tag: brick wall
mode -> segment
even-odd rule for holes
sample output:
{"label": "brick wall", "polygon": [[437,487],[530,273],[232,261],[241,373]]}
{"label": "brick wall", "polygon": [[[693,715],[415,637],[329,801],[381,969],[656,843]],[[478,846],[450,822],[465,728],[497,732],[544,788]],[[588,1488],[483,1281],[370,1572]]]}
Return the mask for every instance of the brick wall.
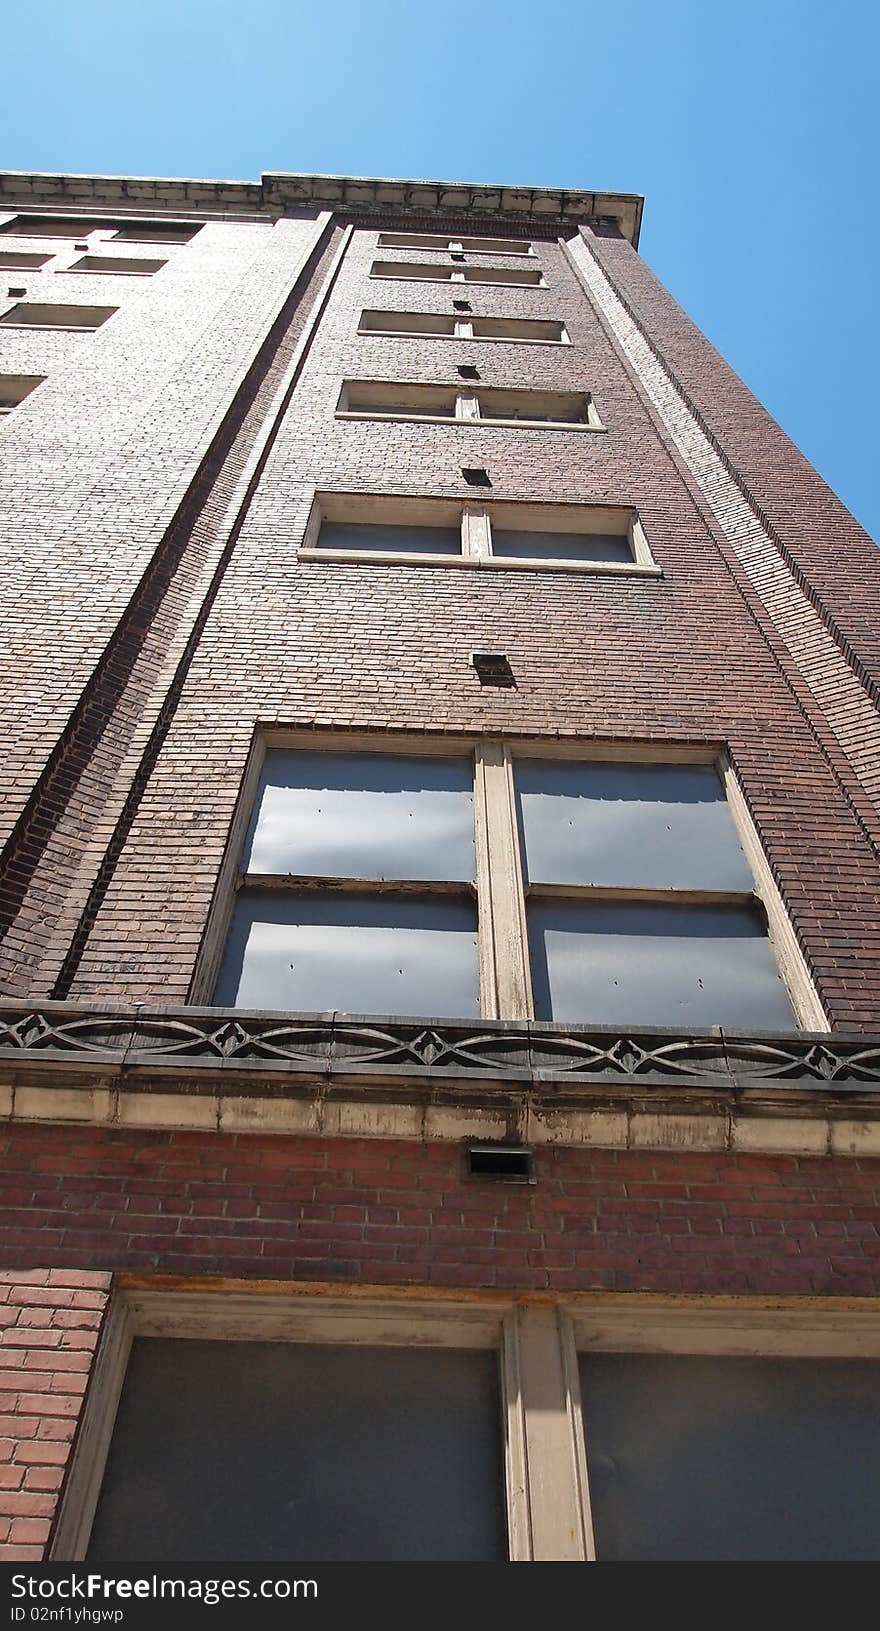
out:
{"label": "brick wall", "polygon": [[[834,1024],[867,1031],[880,1024],[880,957],[870,899],[880,885],[880,866],[804,716],[800,701],[754,617],[675,457],[589,303],[567,257],[555,242],[538,244],[547,289],[466,288],[476,314],[564,318],[574,343],[564,348],[357,337],[357,319],[364,306],[447,312],[462,286],[370,279],[376,233],[357,229],[180,693],[179,705],[68,989],[72,999],[94,1000],[107,990],[139,1000],[186,1001],[255,725],[327,725],[388,730],[503,731],[608,738],[726,741],[815,979]],[[468,497],[459,469],[485,463],[497,498],[635,503],[664,576],[660,581],[295,561],[315,487]],[[333,413],[343,377],[452,381],[454,357],[475,361],[485,384],[593,390],[608,435],[466,425],[336,422]],[[481,690],[467,657],[474,648],[506,650],[518,681],[515,690]]]}
{"label": "brick wall", "polygon": [[0,1557],[7,1562],[37,1560],[43,1556],[69,1456],[108,1295],[110,1278],[106,1273],[43,1267],[30,1270],[0,1271]]}
{"label": "brick wall", "polygon": [[[538,1149],[534,1187],[466,1180],[458,1145],[219,1134],[129,1132],[21,1126],[0,1142],[3,1188],[1,1264],[43,1264],[62,1271],[61,1288],[81,1284],[63,1271],[128,1269],[179,1274],[520,1289],[876,1296],[880,1291],[880,1160]],[[55,1345],[84,1350],[88,1338],[79,1332]],[[75,1358],[65,1369],[78,1375],[86,1363]]]}

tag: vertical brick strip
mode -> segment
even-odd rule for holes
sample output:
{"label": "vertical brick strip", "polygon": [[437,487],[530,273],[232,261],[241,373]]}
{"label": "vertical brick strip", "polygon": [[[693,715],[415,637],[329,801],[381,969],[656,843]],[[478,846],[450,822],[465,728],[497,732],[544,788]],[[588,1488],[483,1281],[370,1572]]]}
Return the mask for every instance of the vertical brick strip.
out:
{"label": "vertical brick strip", "polygon": [[110,1275],[57,1268],[0,1271],[0,1558],[4,1561],[39,1561],[45,1554],[109,1295]]}

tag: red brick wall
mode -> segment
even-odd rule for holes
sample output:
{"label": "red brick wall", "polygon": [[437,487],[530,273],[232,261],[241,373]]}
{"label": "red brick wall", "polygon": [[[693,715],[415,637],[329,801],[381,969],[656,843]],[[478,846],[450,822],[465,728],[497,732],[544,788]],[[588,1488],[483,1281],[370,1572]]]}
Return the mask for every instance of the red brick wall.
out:
{"label": "red brick wall", "polygon": [[[458,1145],[218,1134],[126,1132],[21,1125],[0,1143],[3,1195],[1,1264],[45,1264],[61,1270],[112,1269],[400,1284],[526,1289],[725,1293],[877,1295],[880,1291],[880,1160],[538,1149],[536,1185],[523,1187],[465,1180]],[[92,1337],[78,1331],[61,1345],[83,1349]],[[62,1274],[60,1287],[81,1283]]]}
{"label": "red brick wall", "polygon": [[[43,1556],[77,1424],[109,1289],[110,1277],[106,1273],[43,1267],[30,1270],[0,1271],[0,1558],[7,1562],[37,1560]],[[32,1261],[34,1252],[25,1248],[18,1254]]]}

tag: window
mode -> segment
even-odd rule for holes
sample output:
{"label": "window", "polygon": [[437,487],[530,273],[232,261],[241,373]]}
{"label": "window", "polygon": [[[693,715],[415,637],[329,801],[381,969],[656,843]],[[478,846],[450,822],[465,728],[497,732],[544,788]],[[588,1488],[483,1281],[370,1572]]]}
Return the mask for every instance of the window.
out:
{"label": "window", "polygon": [[715,1025],[786,1030],[792,1024],[791,1008],[754,895],[754,884],[717,774],[708,766],[560,763],[518,759],[513,770],[522,865],[534,1009],[538,1019],[623,1025],[635,1022],[690,1030]]}
{"label": "window", "polygon": [[878,1511],[880,1507],[880,1370],[875,1317],[848,1328],[838,1311],[779,1306],[771,1312],[745,1297],[737,1311],[708,1299],[684,1299],[677,1308],[659,1300],[628,1313],[623,1298],[603,1309],[572,1311],[595,1550],[598,1561],[878,1561]]}
{"label": "window", "polygon": [[0,375],[0,416],[8,415],[12,410],[28,397],[33,390],[44,381],[45,376]]}
{"label": "window", "polygon": [[51,255],[23,252],[0,251],[0,268],[37,270],[43,267],[52,259]]}
{"label": "window", "polygon": [[294,1342],[230,1342],[137,1337],[133,1344],[87,1554],[87,1562],[242,1558],[266,1561],[505,1561],[507,1554],[498,1359],[492,1351]]}
{"label": "window", "polygon": [[169,242],[188,243],[199,229],[201,223],[158,220],[111,219],[104,217],[79,217],[60,214],[20,214],[0,226],[0,233],[25,237],[46,236],[50,237],[82,239],[97,231],[104,235],[113,234],[116,241]]}
{"label": "window", "polygon": [[151,1286],[142,1280],[135,1291],[117,1287],[103,1326],[94,1384],[88,1391],[53,1539],[52,1562],[226,1559],[272,1562],[429,1560],[600,1561],[876,1561],[880,1490],[880,1329],[875,1308],[817,1308],[817,1299],[689,1296],[668,1299],[595,1294],[569,1305],[487,1290],[479,1300],[367,1293],[355,1285],[314,1296],[307,1287],[241,1285],[233,1292]]}
{"label": "window", "polygon": [[244,852],[241,883],[215,1001],[222,1006],[255,1006],[312,1011],[331,1008],[357,1013],[418,1014],[427,1010],[442,1017],[477,1017],[479,1010],[472,770],[467,760],[359,754],[268,753]]}
{"label": "window", "polygon": [[71,273],[138,275],[144,276],[154,274],[167,265],[167,260],[121,258],[85,254],[64,271]]}
{"label": "window", "polygon": [[116,312],[118,308],[68,305],[56,305],[20,302],[4,313],[0,320],[0,324],[17,327],[77,330],[95,330]]}
{"label": "window", "polygon": [[466,251],[483,254],[518,255],[534,255],[532,244],[524,240],[474,236],[452,239],[442,234],[431,234],[382,232],[378,237],[378,247],[404,249],[433,249],[455,253]]}
{"label": "window", "polygon": [[490,286],[515,285],[534,287],[544,286],[544,277],[538,268],[507,268],[497,267],[485,268],[453,266],[445,267],[441,264],[406,262],[392,262],[377,260],[372,265],[370,275],[377,278],[482,284]]}
{"label": "window", "polygon": [[536,569],[659,575],[638,515],[628,506],[532,505],[519,503],[459,504],[451,501],[372,497],[363,495],[321,494],[316,498],[299,554],[302,560],[368,560],[493,569]]}
{"label": "window", "polygon": [[469,758],[345,751],[270,750],[265,757],[244,848],[238,889],[214,1002],[222,1006],[472,1019],[476,1015],[627,1027],[792,1029],[792,1006],[767,932],[767,920],[717,771],[711,763],[614,762],[521,756],[500,742],[486,741]]}
{"label": "window", "polygon": [[496,340],[518,343],[545,343],[570,344],[569,337],[564,324],[560,321],[482,317],[463,318],[438,314],[398,312],[366,309],[361,315],[358,331],[361,335],[380,334],[386,336],[428,336],[442,338]]}
{"label": "window", "polygon": [[495,389],[486,387],[464,390],[460,385],[449,387],[364,381],[345,381],[335,410],[338,418],[354,417],[437,420],[479,421],[483,424],[515,424],[595,431],[605,431],[590,393]]}

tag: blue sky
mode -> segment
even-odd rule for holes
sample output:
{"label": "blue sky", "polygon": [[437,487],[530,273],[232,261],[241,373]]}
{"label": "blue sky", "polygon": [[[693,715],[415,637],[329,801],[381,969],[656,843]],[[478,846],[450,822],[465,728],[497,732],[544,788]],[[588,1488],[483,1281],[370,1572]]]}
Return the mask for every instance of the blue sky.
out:
{"label": "blue sky", "polygon": [[691,0],[619,0],[610,7],[569,0],[445,0],[436,6],[396,0],[248,0],[44,0],[39,9],[8,8],[2,30],[6,71],[0,115],[0,166],[17,169],[249,178],[271,169],[390,175],[633,191],[647,195],[641,253],[872,534],[880,539],[875,384],[880,368],[876,297],[880,7],[843,0],[827,7],[816,0],[741,0],[734,6]]}

